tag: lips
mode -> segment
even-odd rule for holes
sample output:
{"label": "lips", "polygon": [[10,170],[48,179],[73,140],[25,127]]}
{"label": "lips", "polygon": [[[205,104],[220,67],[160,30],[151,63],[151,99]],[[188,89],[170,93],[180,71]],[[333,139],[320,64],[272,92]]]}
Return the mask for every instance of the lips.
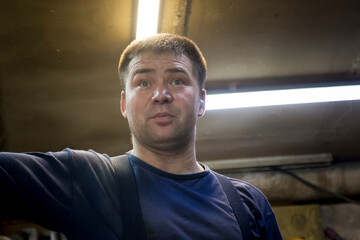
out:
{"label": "lips", "polygon": [[174,116],[166,112],[163,112],[155,114],[152,118],[157,118],[168,117],[172,117]]}
{"label": "lips", "polygon": [[157,123],[161,125],[165,125],[171,123],[171,121],[172,121],[174,117],[173,115],[166,112],[159,112],[161,113],[157,113],[150,119],[152,119]]}

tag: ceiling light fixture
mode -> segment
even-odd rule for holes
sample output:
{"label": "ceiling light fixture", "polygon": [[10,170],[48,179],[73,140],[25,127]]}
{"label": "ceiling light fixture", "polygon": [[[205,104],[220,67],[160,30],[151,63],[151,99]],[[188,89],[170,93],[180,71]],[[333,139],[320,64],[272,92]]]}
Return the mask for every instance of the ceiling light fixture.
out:
{"label": "ceiling light fixture", "polygon": [[287,105],[288,104],[314,103],[325,102],[339,101],[360,100],[360,85],[352,85],[348,86],[337,86],[327,87],[307,88],[280,90],[272,90],[253,92],[246,92],[222,94],[206,95],[206,110],[230,109],[237,108],[255,107],[262,106]]}
{"label": "ceiling light fixture", "polygon": [[156,34],[157,32],[159,13],[160,0],[139,0],[138,3],[137,25],[136,32],[136,39],[142,39],[152,35]]}

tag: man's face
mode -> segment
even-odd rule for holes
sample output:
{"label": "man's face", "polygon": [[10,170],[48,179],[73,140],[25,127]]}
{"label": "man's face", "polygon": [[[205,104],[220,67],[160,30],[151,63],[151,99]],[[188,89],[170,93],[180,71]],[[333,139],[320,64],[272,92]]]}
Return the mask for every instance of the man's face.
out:
{"label": "man's face", "polygon": [[175,56],[169,53],[160,54],[146,53],[136,57],[129,63],[126,84],[126,94],[122,91],[121,102],[121,110],[123,115],[128,121],[133,137],[133,141],[147,147],[164,150],[181,148],[188,144],[192,144],[195,137],[195,125],[198,117],[200,117],[204,114],[205,104],[205,89],[199,89],[196,77],[193,70],[191,61],[185,56]]}

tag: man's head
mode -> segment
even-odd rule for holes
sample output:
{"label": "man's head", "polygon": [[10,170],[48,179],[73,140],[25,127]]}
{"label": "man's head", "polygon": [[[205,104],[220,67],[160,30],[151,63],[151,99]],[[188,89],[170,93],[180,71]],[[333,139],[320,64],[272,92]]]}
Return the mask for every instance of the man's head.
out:
{"label": "man's head", "polygon": [[122,55],[119,66],[120,75],[124,90],[121,95],[121,112],[128,121],[132,135],[134,149],[140,146],[161,150],[178,150],[195,146],[195,131],[197,119],[205,113],[205,98],[206,92],[203,86],[206,73],[206,64],[200,52],[194,43],[186,38],[169,34],[160,34],[144,40],[132,42]]}
{"label": "man's head", "polygon": [[122,86],[123,90],[126,91],[126,83],[128,75],[128,66],[132,59],[140,55],[147,53],[162,54],[166,53],[170,53],[175,56],[179,56],[184,55],[190,59],[194,73],[197,78],[199,89],[203,89],[207,69],[205,60],[201,52],[194,42],[186,37],[170,34],[158,34],[142,40],[135,40],[125,49],[120,58],[118,69],[118,71]]}

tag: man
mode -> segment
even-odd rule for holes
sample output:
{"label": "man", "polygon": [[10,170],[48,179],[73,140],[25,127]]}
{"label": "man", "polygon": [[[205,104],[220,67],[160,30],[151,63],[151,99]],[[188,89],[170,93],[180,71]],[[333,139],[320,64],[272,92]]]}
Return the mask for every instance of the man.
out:
{"label": "man", "polygon": [[[119,73],[123,88],[121,95],[121,113],[128,121],[132,135],[133,149],[127,154],[135,176],[143,222],[147,239],[243,239],[239,224],[224,192],[215,174],[207,167],[197,162],[195,147],[196,122],[205,112],[205,97],[204,82],[206,74],[206,63],[200,51],[192,41],[184,37],[168,34],[159,34],[144,40],[132,42],[125,50],[120,58]],[[125,186],[116,181],[118,172],[114,168],[114,161],[107,156],[90,151],[78,151],[68,149],[55,153],[0,153],[0,178],[2,186],[0,211],[33,221],[65,234],[68,239],[124,239],[128,232],[121,225],[130,216],[125,216],[118,195],[118,189]],[[259,190],[249,184],[234,179],[230,179],[246,206],[240,214],[246,216],[253,239],[282,239],[273,213],[266,199]]]}

